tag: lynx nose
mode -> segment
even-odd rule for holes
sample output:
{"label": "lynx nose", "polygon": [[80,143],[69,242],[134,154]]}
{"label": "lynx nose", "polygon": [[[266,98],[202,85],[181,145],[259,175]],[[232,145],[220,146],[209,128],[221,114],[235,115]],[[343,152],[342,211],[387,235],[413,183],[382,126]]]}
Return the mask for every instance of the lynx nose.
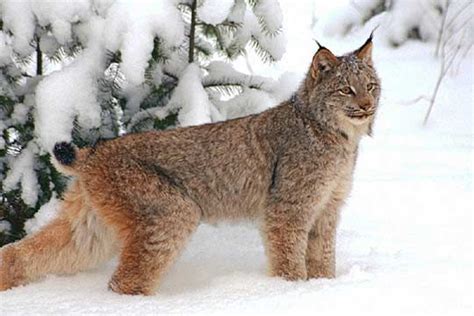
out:
{"label": "lynx nose", "polygon": [[372,102],[371,104],[370,100],[364,100],[358,104],[360,109],[361,109],[365,111],[369,111],[372,107]]}

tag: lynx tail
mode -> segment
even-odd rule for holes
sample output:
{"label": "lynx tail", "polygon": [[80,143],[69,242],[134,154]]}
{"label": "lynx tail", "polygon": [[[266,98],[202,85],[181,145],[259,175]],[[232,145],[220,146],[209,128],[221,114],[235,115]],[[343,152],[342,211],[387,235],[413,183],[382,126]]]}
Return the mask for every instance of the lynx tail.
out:
{"label": "lynx tail", "polygon": [[53,153],[57,161],[61,164],[66,166],[70,166],[75,162],[77,157],[75,148],[74,147],[71,143],[63,142],[59,142],[61,143],[56,143],[53,150]]}
{"label": "lynx tail", "polygon": [[64,142],[60,142],[55,144],[53,151],[54,158],[53,163],[57,170],[67,175],[77,176],[80,172],[79,171],[81,165],[83,165],[89,155],[90,148],[84,148],[78,149],[71,143]]}

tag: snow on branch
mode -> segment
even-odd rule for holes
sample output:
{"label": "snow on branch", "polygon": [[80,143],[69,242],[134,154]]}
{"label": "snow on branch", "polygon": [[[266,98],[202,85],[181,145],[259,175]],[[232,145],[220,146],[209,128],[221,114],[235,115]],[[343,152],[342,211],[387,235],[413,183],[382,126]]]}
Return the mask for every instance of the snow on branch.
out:
{"label": "snow on branch", "polygon": [[251,0],[250,2],[252,5],[252,9],[255,15],[258,19],[260,25],[263,32],[269,35],[274,36],[282,32],[283,19],[283,15],[280,7],[278,2],[271,0]]}
{"label": "snow on branch", "polygon": [[207,0],[202,3],[202,5],[197,8],[197,14],[199,19],[204,22],[213,25],[217,25],[222,23],[226,20],[229,15],[234,4],[234,0]]}
{"label": "snow on branch", "polygon": [[122,59],[121,68],[125,76],[130,83],[136,85],[142,84],[145,79],[145,72],[153,50],[155,37],[162,39],[162,49],[169,49],[181,45],[185,38],[184,33],[184,25],[178,8],[167,1],[161,1],[157,2],[150,2],[134,7],[134,10],[128,10],[130,15],[128,18],[129,24],[121,42],[120,49],[122,53]]}
{"label": "snow on branch", "polygon": [[[434,41],[438,37],[437,30],[442,17],[442,9],[444,0],[394,0],[390,1],[380,0],[351,0],[350,5],[339,7],[319,21],[327,35],[335,35],[344,36],[353,31],[355,31],[367,24],[373,25],[380,25],[378,38],[384,41],[391,46],[398,46],[404,44],[408,39],[412,39],[424,41]],[[456,1],[461,4],[464,1]]]}
{"label": "snow on branch", "polygon": [[274,84],[273,80],[259,76],[252,76],[241,73],[235,70],[230,64],[220,61],[214,61],[207,66],[208,75],[203,78],[203,86],[208,89],[221,89],[230,95],[234,94],[238,89],[239,93],[244,88],[248,88],[265,90],[268,92]]}
{"label": "snow on branch", "polygon": [[[180,109],[178,116],[178,120],[181,126],[185,126],[198,125],[212,122],[214,117],[217,113],[201,83],[201,69],[195,64],[189,64],[180,78],[178,86],[176,87],[172,97],[167,106],[167,111],[171,112]],[[164,118],[163,113],[160,117]]]}
{"label": "snow on branch", "polygon": [[264,62],[272,62],[281,59],[285,51],[286,40],[282,31],[282,13],[278,1],[272,0],[250,1],[250,7],[246,4],[245,0],[236,0],[232,7],[224,7],[219,10],[220,14],[224,12],[228,15],[220,23],[216,23],[217,19],[213,20],[208,20],[207,15],[213,16],[215,12],[211,14],[210,5],[214,2],[210,0],[206,0],[203,5],[198,9],[201,15],[206,16],[199,25],[205,35],[215,39],[218,49],[223,50],[228,57],[232,59],[245,53],[248,48],[254,49]]}
{"label": "snow on branch", "polygon": [[[93,41],[103,27],[103,21],[97,20],[87,32],[90,36],[89,46],[77,57],[75,61],[59,72],[55,72],[40,82],[36,92],[37,109],[36,124],[37,134],[42,144],[47,150],[51,150],[56,142],[62,140],[70,141],[74,121],[77,117],[80,126],[87,129],[99,127],[101,121],[100,116],[101,110],[97,100],[98,87],[97,83],[105,64],[106,51],[101,49],[101,45]],[[54,128],[50,125],[54,121]]]}
{"label": "snow on branch", "polygon": [[6,192],[13,190],[19,184],[21,184],[21,198],[27,205],[32,206],[36,204],[38,197],[38,189],[39,191],[38,181],[35,172],[35,160],[34,155],[38,152],[38,148],[34,143],[30,143],[27,148],[23,149],[20,155],[13,161],[9,172],[3,182],[2,190]]}

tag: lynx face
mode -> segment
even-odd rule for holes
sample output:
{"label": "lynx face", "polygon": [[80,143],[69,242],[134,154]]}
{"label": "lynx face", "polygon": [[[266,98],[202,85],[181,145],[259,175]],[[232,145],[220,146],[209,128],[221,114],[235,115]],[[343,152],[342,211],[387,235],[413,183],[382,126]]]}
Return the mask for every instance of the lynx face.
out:
{"label": "lynx face", "polygon": [[380,93],[379,82],[374,72],[370,66],[361,61],[359,61],[353,56],[348,56],[343,58],[336,75],[338,85],[331,96],[331,103],[339,105],[340,116],[348,119],[353,124],[358,125],[363,123],[372,119],[375,113]]}
{"label": "lynx face", "polygon": [[319,104],[325,104],[325,107],[320,107],[315,111],[323,111],[334,114],[340,124],[345,125],[347,124],[355,126],[362,125],[371,125],[377,109],[377,106],[380,95],[380,82],[374,69],[371,58],[372,42],[370,37],[359,49],[343,56],[337,57],[330,52],[327,48],[321,47],[313,58],[311,73],[314,83],[311,94],[316,99],[324,99],[324,102],[315,102]]}

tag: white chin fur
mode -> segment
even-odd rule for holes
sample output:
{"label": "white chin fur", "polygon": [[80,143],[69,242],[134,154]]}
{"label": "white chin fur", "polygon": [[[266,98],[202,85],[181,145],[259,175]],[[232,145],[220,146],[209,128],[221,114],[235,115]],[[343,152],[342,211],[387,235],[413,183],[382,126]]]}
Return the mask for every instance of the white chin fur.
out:
{"label": "white chin fur", "polygon": [[361,118],[349,118],[350,122],[353,124],[358,126],[361,125],[365,124],[369,122],[370,118],[368,115],[367,117]]}

